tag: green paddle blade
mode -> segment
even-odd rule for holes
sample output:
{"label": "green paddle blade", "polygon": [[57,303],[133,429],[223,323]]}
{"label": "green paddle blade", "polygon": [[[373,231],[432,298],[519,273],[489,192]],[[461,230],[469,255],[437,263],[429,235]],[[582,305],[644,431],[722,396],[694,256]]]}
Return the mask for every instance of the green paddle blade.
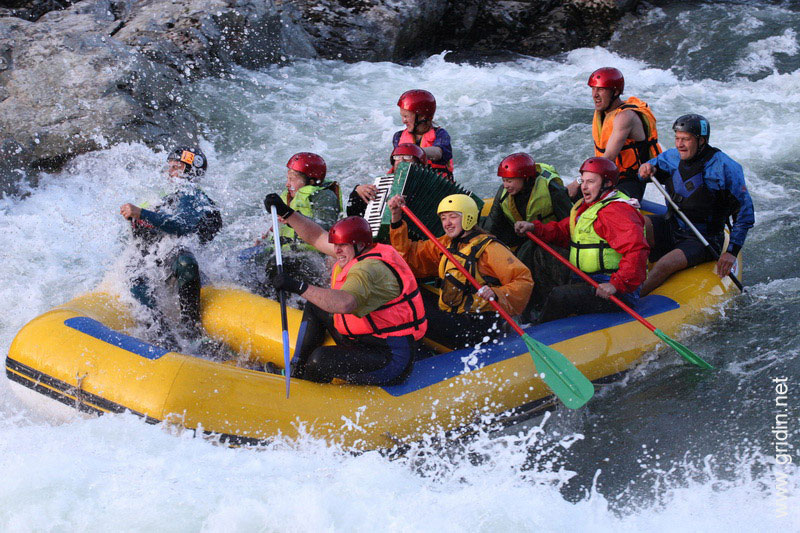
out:
{"label": "green paddle blade", "polygon": [[584,405],[594,395],[594,386],[563,354],[535,340],[526,333],[521,335],[529,350],[538,373],[543,374],[542,379],[559,399],[570,409],[577,409]]}
{"label": "green paddle blade", "polygon": [[653,332],[661,339],[670,346],[689,362],[694,364],[704,369],[712,369],[715,368],[700,357],[685,346],[666,335],[664,332],[659,329],[655,329]]}

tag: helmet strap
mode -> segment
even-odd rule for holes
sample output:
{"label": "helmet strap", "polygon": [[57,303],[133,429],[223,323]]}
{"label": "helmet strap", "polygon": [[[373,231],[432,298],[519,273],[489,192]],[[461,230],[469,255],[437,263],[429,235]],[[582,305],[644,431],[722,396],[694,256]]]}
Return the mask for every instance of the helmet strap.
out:
{"label": "helmet strap", "polygon": [[414,125],[412,134],[418,135],[418,125],[423,124],[428,123],[430,119],[420,119],[419,115],[415,113]]}
{"label": "helmet strap", "polygon": [[357,257],[364,253],[367,249],[369,249],[371,245],[370,244],[354,242],[353,244],[355,257]]}

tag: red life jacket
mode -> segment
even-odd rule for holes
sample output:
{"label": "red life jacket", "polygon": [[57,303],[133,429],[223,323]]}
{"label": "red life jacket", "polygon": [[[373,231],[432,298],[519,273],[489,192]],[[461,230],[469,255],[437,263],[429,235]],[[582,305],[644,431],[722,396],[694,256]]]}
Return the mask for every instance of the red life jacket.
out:
{"label": "red life jacket", "polygon": [[[420,143],[417,143],[414,135],[410,133],[407,129],[402,131],[398,144],[408,143],[412,144],[416,144],[423,148],[434,146],[434,142],[436,138],[436,128],[431,127],[424,135],[423,133]],[[429,158],[427,164],[441,173],[448,179],[453,181],[453,161],[452,159],[442,162],[432,162]]]}
{"label": "red life jacket", "polygon": [[361,318],[351,314],[334,314],[334,325],[337,331],[343,335],[350,337],[361,335],[370,335],[381,338],[396,336],[413,335],[415,340],[420,340],[428,329],[421,295],[417,282],[410,268],[394,248],[385,244],[375,244],[374,246],[353,259],[341,269],[337,266],[333,269],[331,285],[332,289],[340,289],[346,280],[349,270],[358,262],[365,259],[378,259],[388,266],[397,279],[402,294]]}

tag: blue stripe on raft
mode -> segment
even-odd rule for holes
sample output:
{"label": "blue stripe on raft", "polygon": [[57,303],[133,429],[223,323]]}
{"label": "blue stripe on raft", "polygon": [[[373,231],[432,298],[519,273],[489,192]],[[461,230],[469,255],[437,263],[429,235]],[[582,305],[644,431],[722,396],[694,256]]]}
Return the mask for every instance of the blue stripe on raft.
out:
{"label": "blue stripe on raft", "polygon": [[99,340],[143,357],[153,360],[158,359],[171,351],[157,346],[153,345],[111,329],[107,327],[98,321],[87,317],[73,317],[65,321],[64,324],[69,327]]}
{"label": "blue stripe on raft", "polygon": [[[546,345],[552,345],[579,336],[634,321],[626,312],[581,315],[570,317],[527,328],[526,332],[536,340]],[[383,387],[385,391],[393,396],[401,396],[435,384],[463,373],[466,365],[461,359],[471,356],[472,349],[462,349],[435,356],[416,362],[410,376],[401,384]],[[501,341],[483,348],[475,354],[479,365],[486,366],[527,353],[528,349],[521,337],[513,333]],[[680,308],[676,301],[661,295],[650,295],[639,300],[636,311],[645,318]],[[476,368],[474,362],[469,369]]]}

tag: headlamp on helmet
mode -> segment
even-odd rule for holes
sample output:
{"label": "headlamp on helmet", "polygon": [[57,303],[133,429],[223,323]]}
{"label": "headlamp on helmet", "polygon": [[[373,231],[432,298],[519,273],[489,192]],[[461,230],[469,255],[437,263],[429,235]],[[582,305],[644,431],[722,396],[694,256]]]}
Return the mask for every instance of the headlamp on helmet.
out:
{"label": "headlamp on helmet", "polygon": [[198,148],[178,147],[168,154],[167,161],[178,161],[184,164],[184,172],[189,176],[201,176],[207,169],[207,161],[203,153]]}

